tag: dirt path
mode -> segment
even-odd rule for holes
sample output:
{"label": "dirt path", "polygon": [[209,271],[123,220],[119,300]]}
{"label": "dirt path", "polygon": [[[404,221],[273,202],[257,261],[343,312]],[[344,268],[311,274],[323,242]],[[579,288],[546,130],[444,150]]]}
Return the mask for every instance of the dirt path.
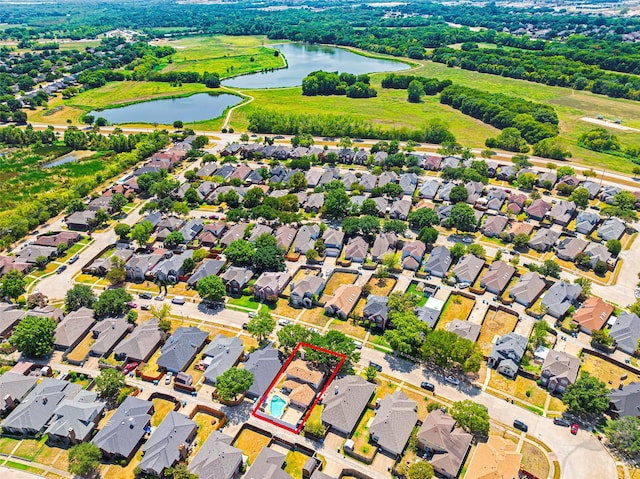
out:
{"label": "dirt path", "polygon": [[640,132],[640,129],[635,128],[622,125],[609,120],[599,119],[587,117],[582,117],[581,120],[589,123],[597,125],[611,128],[623,131]]}

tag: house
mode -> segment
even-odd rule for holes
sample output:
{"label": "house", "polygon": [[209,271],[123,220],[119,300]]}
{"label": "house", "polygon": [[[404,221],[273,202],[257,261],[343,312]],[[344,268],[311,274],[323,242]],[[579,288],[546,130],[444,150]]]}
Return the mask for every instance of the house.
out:
{"label": "house", "polygon": [[607,241],[611,239],[619,240],[623,235],[626,229],[625,224],[617,218],[610,218],[605,220],[597,231],[598,235],[602,240]]}
{"label": "house", "polygon": [[601,185],[593,181],[589,180],[586,181],[582,183],[581,187],[586,189],[589,193],[589,199],[593,199],[597,196],[600,191],[601,187]]}
{"label": "house", "polygon": [[389,202],[385,197],[377,197],[375,198],[368,198],[370,199],[375,203],[378,216],[383,217],[390,211]]}
{"label": "house", "polygon": [[577,284],[571,284],[564,281],[558,281],[551,286],[542,299],[542,303],[547,309],[547,313],[557,319],[562,319],[568,310],[582,293],[582,287]]}
{"label": "house", "polygon": [[157,428],[153,432],[143,447],[143,456],[138,466],[143,473],[162,478],[165,469],[175,466],[178,462],[183,461],[188,457],[189,447],[195,438],[198,428],[198,424],[182,414],[171,410]]}
{"label": "house", "polygon": [[294,250],[296,253],[305,254],[309,249],[313,249],[315,241],[319,238],[320,230],[319,225],[314,224],[312,225],[305,225],[299,229],[294,242]]}
{"label": "house", "polygon": [[245,476],[246,479],[293,479],[292,476],[285,472],[284,468],[286,464],[286,456],[280,452],[268,447],[264,447],[253,462],[247,472]]}
{"label": "house", "polygon": [[490,292],[496,295],[500,295],[510,282],[515,272],[515,268],[510,264],[503,261],[494,261],[489,267],[487,271],[480,280],[480,286]]}
{"label": "house", "polygon": [[41,257],[46,258],[47,262],[53,260],[57,255],[57,249],[53,247],[45,246],[29,245],[20,252],[16,257],[16,261],[22,263],[33,264],[37,263],[37,259]]}
{"label": "house", "polygon": [[342,249],[344,237],[345,236],[343,232],[339,230],[332,228],[327,228],[324,233],[322,237],[326,250],[325,254],[329,257],[339,257]]}
{"label": "house", "polygon": [[154,412],[154,406],[152,402],[129,396],[120,405],[104,427],[98,431],[91,442],[97,446],[106,458],[121,458],[129,461],[135,453],[140,443],[147,432],[151,417]]}
{"label": "house", "polygon": [[392,233],[381,233],[377,235],[373,245],[371,249],[371,256],[374,262],[380,262],[385,254],[394,252],[398,239],[397,234],[390,232]]}
{"label": "house", "polygon": [[148,273],[163,259],[161,255],[155,254],[143,254],[139,255],[137,254],[130,257],[130,258],[125,264],[125,272],[128,279],[135,281],[143,281]]}
{"label": "house", "polygon": [[528,207],[526,211],[528,216],[533,219],[540,221],[544,219],[547,214],[551,210],[551,206],[552,205],[541,199],[537,199]]}
{"label": "house", "polygon": [[204,225],[201,219],[193,219],[186,222],[179,231],[182,235],[183,239],[182,243],[188,243],[194,240],[203,229]]}
{"label": "house", "polygon": [[293,227],[286,225],[281,225],[276,231],[275,237],[277,241],[277,247],[287,252],[288,252],[292,245],[297,233],[297,229]]}
{"label": "house", "polygon": [[438,216],[440,223],[441,226],[445,226],[448,218],[450,216],[453,205],[449,204],[445,205],[441,205],[441,206],[437,208],[436,212]]}
{"label": "house", "polygon": [[381,401],[374,418],[369,427],[370,440],[383,450],[392,455],[397,457],[402,454],[418,419],[416,402],[409,399],[402,391],[397,391],[392,394],[385,396]]}
{"label": "house", "polygon": [[352,185],[358,182],[358,178],[356,176],[354,172],[350,171],[346,173],[341,177],[341,181],[345,187],[346,190],[350,192]]}
{"label": "house", "polygon": [[590,257],[590,264],[593,269],[598,261],[602,261],[608,264],[615,264],[612,260],[612,256],[606,247],[606,246],[600,243],[590,242],[587,246],[584,251],[585,254]]}
{"label": "house", "polygon": [[364,189],[364,191],[369,192],[375,187],[378,180],[378,176],[372,174],[367,172],[362,173],[360,180],[360,184]]}
{"label": "house", "polygon": [[351,261],[359,263],[363,263],[366,259],[369,246],[368,242],[364,238],[360,236],[355,236],[349,240],[346,246],[345,251],[345,260]]}
{"label": "house", "polygon": [[417,187],[418,180],[418,176],[414,173],[405,173],[400,175],[398,183],[402,188],[404,194],[412,197]]}
{"label": "house", "polygon": [[381,296],[369,295],[363,311],[363,319],[373,325],[383,330],[386,329],[388,318],[389,307],[388,306],[388,296]]}
{"label": "house", "polygon": [[528,343],[528,338],[512,332],[500,337],[494,345],[488,357],[487,362],[488,367],[496,369],[500,373],[513,379],[517,374],[519,365],[526,350]]}
{"label": "house", "polygon": [[509,439],[505,439],[498,435],[490,435],[487,443],[479,442],[466,472],[465,479],[510,479],[519,477],[521,460],[521,454],[517,452],[518,445]]}
{"label": "house", "polygon": [[502,165],[504,166],[500,166],[500,168],[497,174],[497,178],[500,180],[510,180],[511,178],[515,178],[515,167],[510,165]]}
{"label": "house", "polygon": [[224,283],[227,291],[229,294],[240,295],[247,284],[254,274],[252,270],[246,267],[242,267],[230,266],[220,277]]}
{"label": "house", "polygon": [[454,268],[453,271],[458,283],[467,283],[471,285],[474,283],[483,267],[486,261],[471,254],[469,254],[462,257]]}
{"label": "house", "polygon": [[252,171],[252,170],[248,165],[240,164],[235,170],[228,178],[228,180],[239,179],[243,182],[247,177]]}
{"label": "house", "polygon": [[441,165],[441,169],[450,168],[451,168],[455,169],[460,167],[460,159],[455,157],[446,157],[442,159]]}
{"label": "house", "polygon": [[499,215],[490,215],[486,217],[486,218],[481,228],[483,234],[488,237],[498,237],[505,229],[509,221],[507,217]]}
{"label": "house", "polygon": [[252,352],[246,360],[244,364],[245,369],[253,373],[254,379],[253,383],[246,393],[247,397],[253,399],[260,397],[266,392],[274,378],[278,375],[282,367],[283,363],[280,352],[270,344],[270,345]]}
{"label": "house", "polygon": [[425,170],[434,171],[439,171],[441,168],[442,157],[438,156],[430,155],[425,155],[422,162],[422,166]]}
{"label": "house", "polygon": [[550,212],[550,216],[555,224],[559,224],[566,227],[571,220],[576,210],[576,206],[574,202],[570,201],[560,200],[552,206]]}
{"label": "house", "polygon": [[78,310],[70,313],[58,324],[55,330],[54,341],[54,345],[55,349],[65,351],[73,349],[87,334],[95,322],[93,309],[83,307]]}
{"label": "house", "polygon": [[209,334],[196,327],[179,327],[166,341],[161,349],[161,353],[157,361],[158,367],[174,374],[185,370],[204,346]]}
{"label": "house", "polygon": [[636,314],[623,312],[625,313],[620,314],[610,331],[610,336],[615,340],[617,349],[618,349],[628,354],[634,354],[638,347],[638,341],[640,338],[640,319]]}
{"label": "house", "polygon": [[290,288],[290,292],[289,301],[292,306],[297,307],[304,307],[309,308],[313,307],[313,303],[319,296],[325,285],[325,281],[321,275],[307,274],[301,279],[294,283],[293,281],[289,284]]}
{"label": "house", "polygon": [[75,397],[81,389],[79,385],[56,379],[45,377],[29,393],[16,408],[12,410],[2,423],[2,429],[5,434],[26,435],[35,435],[43,431],[60,403],[66,399]]}
{"label": "house", "polygon": [[576,232],[581,233],[585,235],[590,235],[597,225],[600,219],[596,213],[591,212],[581,211],[576,218],[575,228]]}
{"label": "house", "polygon": [[121,249],[116,251],[112,255],[105,257],[96,259],[89,267],[89,270],[94,274],[102,276],[106,275],[113,267],[115,262],[121,262],[126,265],[126,264],[132,257],[135,253],[130,249]]}
{"label": "house", "polygon": [[329,315],[334,315],[345,321],[355,306],[362,292],[362,287],[354,284],[341,284],[336,290],[331,298],[325,303],[325,312]]}
{"label": "house", "polygon": [[238,239],[242,239],[247,226],[245,223],[238,223],[227,230],[220,240],[220,244],[224,247],[227,247],[229,244]]}
{"label": "house", "polygon": [[239,479],[242,473],[242,468],[244,460],[242,451],[236,448],[231,445],[233,439],[219,431],[213,431],[200,447],[197,453],[189,462],[188,469],[191,473],[196,475],[201,479]]}
{"label": "house", "polygon": [[630,416],[635,418],[640,417],[640,382],[633,382],[627,385],[620,384],[619,389],[612,389],[609,395],[610,404],[609,409],[613,417],[621,417]]}
{"label": "house", "polygon": [[600,200],[608,204],[613,204],[615,195],[622,190],[618,187],[614,186],[610,186],[605,185],[602,188],[600,195]]}
{"label": "house", "polygon": [[183,267],[185,260],[189,258],[192,258],[194,250],[188,249],[180,254],[171,256],[171,257],[160,262],[152,269],[150,273],[157,280],[161,282],[172,284],[178,283],[180,277],[185,274]]}
{"label": "house", "polygon": [[478,338],[481,330],[481,325],[464,320],[456,319],[447,324],[446,330],[454,333],[461,338],[470,340],[475,343]]}
{"label": "house", "polygon": [[209,344],[203,352],[203,356],[202,365],[206,367],[204,375],[204,381],[215,385],[217,377],[237,364],[242,358],[244,354],[244,345],[238,337],[228,337],[222,334],[218,334]]}
{"label": "house", "polygon": [[308,196],[304,204],[304,208],[306,212],[318,212],[324,205],[324,193],[320,192],[318,193],[313,193]]}
{"label": "house", "polygon": [[431,252],[431,253],[425,262],[424,267],[425,272],[431,275],[442,278],[447,272],[452,262],[452,258],[449,249],[443,246],[436,246]]}
{"label": "house", "polygon": [[440,186],[440,182],[435,179],[430,179],[424,181],[421,186],[419,192],[419,196],[420,198],[433,200],[436,196],[437,193]]}
{"label": "house", "polygon": [[573,322],[585,333],[590,334],[594,331],[600,330],[606,323],[612,314],[614,310],[613,306],[607,303],[599,297],[591,296],[585,300],[581,307],[573,314]]}
{"label": "house", "polygon": [[226,263],[225,261],[221,260],[215,260],[206,260],[200,263],[198,267],[196,268],[187,281],[187,284],[192,287],[196,287],[199,280],[206,277],[211,276],[217,276],[220,272]]}
{"label": "house", "polygon": [[408,215],[411,208],[412,203],[410,199],[397,199],[391,204],[389,215],[391,219],[397,219],[405,221]]}
{"label": "house", "polygon": [[469,181],[464,185],[466,189],[468,194],[467,198],[466,203],[471,204],[476,203],[481,196],[484,190],[484,184],[480,182],[474,181]]}
{"label": "house", "polygon": [[520,214],[524,206],[527,199],[527,195],[520,193],[512,193],[509,197],[507,201],[507,211],[511,211],[512,213],[516,215]]}
{"label": "house", "polygon": [[0,396],[3,400],[0,406],[0,413],[4,416],[16,406],[31,392],[38,382],[38,377],[29,375],[27,376],[16,372],[8,371],[0,376]]}
{"label": "house", "polygon": [[542,292],[546,286],[546,284],[542,278],[536,273],[532,272],[528,272],[521,276],[516,284],[510,289],[509,294],[516,302],[527,307],[534,303],[535,301]]}
{"label": "house", "polygon": [[81,390],[72,398],[64,399],[55,410],[53,418],[45,433],[48,437],[48,441],[62,443],[68,445],[72,445],[88,441],[101,418],[105,407],[105,402],[98,399],[98,395],[96,392]]}
{"label": "house", "polygon": [[450,194],[452,190],[456,185],[457,187],[456,183],[450,182],[446,182],[441,185],[439,190],[438,193],[438,198],[443,201],[449,201],[450,199]]}
{"label": "house", "polygon": [[327,429],[338,433],[348,437],[352,433],[375,391],[375,385],[356,375],[349,375],[333,381],[332,386],[324,396],[322,402],[324,408],[321,414],[321,420]]}
{"label": "house", "polygon": [[496,211],[500,210],[506,198],[506,193],[504,189],[498,188],[493,187],[488,190],[486,200],[487,198],[487,208]]}
{"label": "house", "polygon": [[457,478],[464,463],[471,445],[473,435],[456,426],[456,421],[448,414],[442,410],[436,409],[428,414],[417,434],[417,444],[419,449],[428,453],[431,457],[429,462],[438,476],[451,479]]}
{"label": "house", "polygon": [[540,378],[541,386],[546,388],[551,393],[562,394],[566,391],[567,387],[576,381],[580,364],[580,359],[561,351],[551,350],[542,364],[542,368]]}
{"label": "house", "polygon": [[63,231],[59,232],[56,232],[52,234],[39,235],[34,244],[38,246],[47,246],[56,248],[62,244],[66,245],[67,247],[71,247],[75,243],[80,240],[81,236],[77,233],[68,231]]}
{"label": "house", "polygon": [[511,222],[506,229],[505,232],[509,237],[511,242],[515,236],[519,234],[524,234],[530,236],[534,229],[533,225],[529,223],[523,222],[515,222]]}
{"label": "house", "polygon": [[389,183],[396,183],[398,177],[396,173],[388,170],[381,173],[378,178],[378,182],[377,186],[380,188]]}
{"label": "house", "polygon": [[402,264],[403,268],[414,271],[417,271],[420,267],[424,255],[426,250],[426,245],[421,241],[412,241],[414,242],[407,243],[402,250],[401,257]]}
{"label": "house", "polygon": [[416,315],[418,320],[426,323],[430,328],[434,328],[439,318],[444,307],[445,302],[432,296],[428,298],[428,299],[424,306],[420,307],[416,307],[414,311]]}
{"label": "house", "polygon": [[112,208],[110,204],[112,197],[104,195],[90,201],[87,205],[87,210],[96,212],[99,210],[103,210],[110,214],[112,213]]}
{"label": "house", "polygon": [[548,172],[544,172],[540,174],[537,184],[542,187],[549,190],[553,188],[557,181],[557,173],[553,170],[549,170]]}
{"label": "house", "polygon": [[15,257],[4,256],[0,256],[0,277],[12,270],[16,270],[26,275],[33,268],[32,264],[17,262],[15,261]]}
{"label": "house", "polygon": [[536,233],[529,241],[529,245],[531,248],[541,252],[545,252],[553,248],[560,236],[559,232],[551,230],[550,228],[540,228]]}
{"label": "house", "polygon": [[286,271],[284,272],[265,272],[260,275],[254,284],[254,295],[262,301],[275,301],[284,290],[286,286],[291,280],[291,275]]}
{"label": "house", "polygon": [[308,185],[309,188],[314,188],[319,185],[318,184],[322,176],[323,172],[322,170],[316,169],[311,169],[307,171],[305,175]]}
{"label": "house", "polygon": [[125,335],[133,330],[134,325],[128,322],[126,318],[106,318],[94,325],[91,331],[94,341],[91,345],[89,351],[89,355],[97,357],[105,357],[109,355],[117,343],[123,339]]}
{"label": "house", "polygon": [[27,315],[26,311],[19,309],[17,304],[0,303],[0,338],[4,339],[8,339],[13,331],[14,327],[18,324],[19,321]]}
{"label": "house", "polygon": [[360,165],[364,165],[366,162],[369,156],[365,149],[360,149],[355,153],[354,160],[353,158],[354,163]]}
{"label": "house", "polygon": [[114,349],[114,356],[116,360],[121,361],[125,360],[128,361],[133,360],[140,363],[147,361],[156,349],[164,337],[158,327],[158,320],[153,318],[137,326],[131,334]]}
{"label": "house", "polygon": [[576,257],[581,253],[582,253],[588,244],[586,240],[576,237],[577,238],[568,237],[558,242],[556,249],[556,255],[561,259],[567,261],[575,261]]}

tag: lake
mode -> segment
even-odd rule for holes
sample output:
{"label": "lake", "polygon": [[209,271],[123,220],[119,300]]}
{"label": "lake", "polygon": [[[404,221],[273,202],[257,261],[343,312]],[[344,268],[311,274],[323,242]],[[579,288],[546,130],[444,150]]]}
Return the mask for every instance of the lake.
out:
{"label": "lake", "polygon": [[110,124],[129,123],[147,123],[172,124],[176,119],[185,122],[193,122],[220,117],[226,109],[241,102],[242,98],[236,95],[224,94],[215,95],[206,93],[202,93],[186,97],[154,100],[121,107],[107,109],[100,111],[93,111],[88,114],[98,117],[104,117]]}
{"label": "lake", "polygon": [[353,74],[360,74],[402,70],[410,68],[408,64],[394,61],[363,56],[341,48],[295,43],[270,45],[282,53],[287,58],[288,68],[261,73],[257,73],[235,77],[224,81],[224,85],[240,88],[252,89],[286,87],[300,86],[302,79],[310,73],[319,70],[345,72]]}

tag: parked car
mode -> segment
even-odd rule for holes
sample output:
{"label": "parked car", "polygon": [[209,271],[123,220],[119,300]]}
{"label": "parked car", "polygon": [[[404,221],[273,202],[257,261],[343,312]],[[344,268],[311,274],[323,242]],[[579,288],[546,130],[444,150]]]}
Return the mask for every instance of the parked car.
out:
{"label": "parked car", "polygon": [[307,329],[310,330],[308,331],[314,334],[319,334],[320,332],[317,328],[311,327]]}
{"label": "parked car", "polygon": [[253,312],[249,312],[251,313],[248,313],[248,317],[251,318],[253,318],[257,316],[257,313]]}
{"label": "parked car", "polygon": [[358,349],[362,349],[363,345],[362,342],[355,340],[354,339],[353,343],[357,350]]}
{"label": "parked car", "polygon": [[554,418],[553,421],[554,424],[557,425],[564,427],[570,427],[571,425],[571,423],[567,420],[563,418]]}
{"label": "parked car", "polygon": [[370,361],[369,364],[369,366],[374,368],[375,369],[379,372],[382,372],[382,366],[374,362]]}
{"label": "parked car", "polygon": [[528,432],[528,426],[523,422],[519,420],[514,420],[513,425],[513,427],[523,432]]}
{"label": "parked car", "polygon": [[139,294],[139,298],[144,299],[152,299],[152,295],[153,294],[149,293],[144,292],[146,293],[141,293]]}
{"label": "parked car", "polygon": [[572,435],[577,435],[577,434],[579,430],[579,426],[577,423],[573,423],[571,426],[570,430]]}
{"label": "parked car", "polygon": [[126,375],[136,369],[139,363],[137,362],[131,362],[127,364],[126,364],[122,371]]}
{"label": "parked car", "polygon": [[144,304],[140,306],[141,310],[145,310],[146,311],[150,310],[150,305]]}
{"label": "parked car", "polygon": [[429,382],[424,381],[419,385],[424,389],[432,392],[435,390],[435,386],[434,384]]}
{"label": "parked car", "polygon": [[184,305],[186,301],[185,297],[183,296],[175,296],[172,300],[171,302],[174,304],[179,305]]}
{"label": "parked car", "polygon": [[460,381],[455,377],[451,375],[449,375],[445,377],[445,381],[448,382],[453,385],[458,386],[460,383]]}
{"label": "parked car", "polygon": [[165,384],[168,385],[170,384],[173,377],[173,373],[172,372],[168,372],[165,376]]}
{"label": "parked car", "polygon": [[137,308],[137,304],[133,302],[128,302],[127,305],[129,308],[135,309]]}
{"label": "parked car", "polygon": [[61,273],[67,269],[67,265],[65,265],[63,264],[56,269],[56,273],[59,274]]}
{"label": "parked car", "polygon": [[291,323],[291,321],[282,319],[278,321],[278,325],[281,326],[285,326]]}
{"label": "parked car", "polygon": [[246,322],[242,324],[242,328],[243,330],[247,330],[248,326],[248,322],[247,324]]}
{"label": "parked car", "polygon": [[78,254],[74,254],[74,255],[70,257],[68,262],[71,264],[75,263],[79,258],[79,256]]}
{"label": "parked car", "polygon": [[164,295],[158,295],[154,297],[154,300],[160,301],[164,301],[165,297]]}

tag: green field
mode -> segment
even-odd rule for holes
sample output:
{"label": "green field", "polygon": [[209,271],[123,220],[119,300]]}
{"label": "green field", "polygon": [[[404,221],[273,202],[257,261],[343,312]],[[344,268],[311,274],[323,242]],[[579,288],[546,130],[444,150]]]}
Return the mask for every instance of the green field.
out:
{"label": "green field", "polygon": [[170,57],[168,62],[159,69],[164,73],[189,71],[217,73],[222,77],[234,76],[253,72],[282,67],[285,61],[281,58],[274,56],[274,50],[263,46],[270,41],[263,36],[221,36],[200,36],[171,40],[164,40],[157,43],[159,45],[172,47],[178,51]]}

